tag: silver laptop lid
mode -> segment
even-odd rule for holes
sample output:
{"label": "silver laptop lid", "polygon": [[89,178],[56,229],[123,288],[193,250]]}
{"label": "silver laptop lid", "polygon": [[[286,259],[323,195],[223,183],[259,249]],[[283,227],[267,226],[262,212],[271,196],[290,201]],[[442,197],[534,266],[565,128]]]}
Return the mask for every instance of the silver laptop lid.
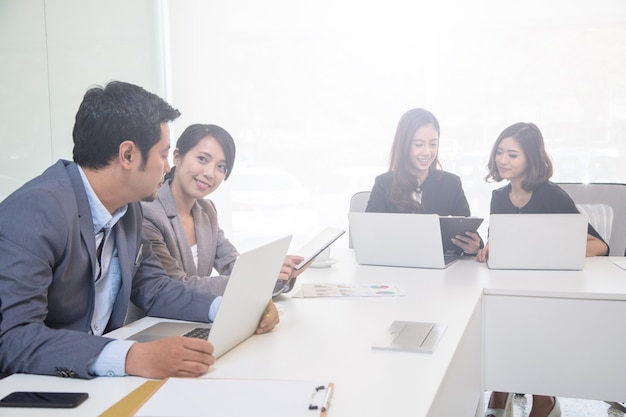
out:
{"label": "silver laptop lid", "polygon": [[445,268],[444,255],[441,234],[439,216],[435,214],[376,213],[368,212],[349,212],[349,226],[356,259],[359,264],[405,267],[436,268]]}
{"label": "silver laptop lid", "polygon": [[278,240],[248,251],[239,256],[232,271],[208,339],[214,346],[214,357],[217,358],[254,334],[271,298],[273,289],[293,236],[287,236]]}
{"label": "silver laptop lid", "polygon": [[490,269],[497,269],[579,270],[583,268],[585,259],[588,221],[585,215],[577,213],[553,214],[494,214],[490,216],[489,227],[489,254],[487,262]]}
{"label": "silver laptop lid", "polygon": [[292,237],[288,236],[283,238],[243,253],[237,259],[231,274],[216,317],[214,323],[159,322],[129,337],[128,339],[143,342],[151,341],[170,336],[182,336],[193,330],[200,328],[211,328],[208,339],[214,346],[214,356],[217,358],[225,353],[254,334],[269,301]]}

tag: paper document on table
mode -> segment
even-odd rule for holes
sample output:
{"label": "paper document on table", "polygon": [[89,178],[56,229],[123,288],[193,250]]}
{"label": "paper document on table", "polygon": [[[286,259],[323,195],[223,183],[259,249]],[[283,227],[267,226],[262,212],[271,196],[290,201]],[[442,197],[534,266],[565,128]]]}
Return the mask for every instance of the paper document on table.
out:
{"label": "paper document on table", "polygon": [[626,258],[623,258],[619,259],[612,259],[611,262],[623,269],[626,270]]}
{"label": "paper document on table", "polygon": [[302,298],[315,297],[376,297],[405,296],[404,292],[394,284],[364,284],[342,283],[303,283],[298,291],[292,297]]}
{"label": "paper document on table", "polygon": [[333,383],[314,381],[272,380],[182,378],[170,378],[135,412],[135,417],[211,416],[230,417],[253,416],[257,417],[270,416],[311,417],[324,416],[330,404],[334,387]]}

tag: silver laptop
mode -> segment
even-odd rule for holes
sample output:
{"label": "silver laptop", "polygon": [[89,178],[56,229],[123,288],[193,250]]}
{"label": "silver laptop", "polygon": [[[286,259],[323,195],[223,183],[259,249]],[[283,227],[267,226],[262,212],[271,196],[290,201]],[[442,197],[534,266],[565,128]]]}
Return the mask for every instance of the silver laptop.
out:
{"label": "silver laptop", "polygon": [[442,241],[440,218],[437,214],[373,213],[375,212],[349,212],[349,227],[356,259],[359,264],[401,267],[435,268],[444,269],[460,257],[455,255],[445,256]]}
{"label": "silver laptop", "polygon": [[141,331],[129,337],[129,339],[142,342],[154,340],[164,337],[186,335],[192,337],[200,337],[207,338],[214,345],[214,358],[219,357],[255,333],[261,318],[272,296],[272,292],[291,241],[292,236],[287,236],[278,240],[241,254],[237,259],[229,279],[217,314],[213,323],[204,323],[160,322]]}
{"label": "silver laptop", "polygon": [[490,216],[489,229],[489,253],[487,264],[490,269],[550,270],[579,270],[583,269],[585,259],[588,228],[588,220],[585,215],[578,213],[566,214],[495,214]]}

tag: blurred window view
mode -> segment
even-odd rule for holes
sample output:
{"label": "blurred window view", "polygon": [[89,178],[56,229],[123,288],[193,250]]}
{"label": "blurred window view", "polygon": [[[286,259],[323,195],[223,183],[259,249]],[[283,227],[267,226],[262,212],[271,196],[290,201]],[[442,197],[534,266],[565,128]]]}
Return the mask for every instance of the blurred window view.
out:
{"label": "blurred window view", "polygon": [[[488,217],[491,190],[502,185],[485,183],[486,165],[492,144],[504,128],[518,121],[534,122],[541,128],[555,166],[554,182],[626,182],[626,169],[623,158],[626,147],[626,5],[622,0],[501,2],[493,0],[474,2],[451,0],[439,2],[413,1],[290,1],[286,0],[210,2],[168,2],[172,99],[184,114],[173,129],[173,139],[188,123],[218,123],[232,134],[237,144],[237,158],[231,180],[211,198],[226,215],[221,215],[222,228],[240,249],[286,234],[294,234],[294,246],[302,244],[326,226],[347,227],[348,200],[356,191],[369,190],[376,175],[384,172],[399,116],[412,107],[424,107],[435,113],[441,125],[440,158],[445,169],[460,175],[473,215]],[[336,244],[347,246],[346,236]]]}
{"label": "blurred window view", "polygon": [[311,224],[317,216],[314,205],[313,195],[291,174],[283,170],[271,168],[256,168],[248,169],[239,167],[233,171],[232,177],[228,181],[231,189],[232,219],[232,234],[228,236],[231,240],[238,242],[239,247],[253,247],[266,243],[276,236],[277,231],[284,230],[283,234],[292,234],[300,237],[304,240],[309,236],[311,229]]}

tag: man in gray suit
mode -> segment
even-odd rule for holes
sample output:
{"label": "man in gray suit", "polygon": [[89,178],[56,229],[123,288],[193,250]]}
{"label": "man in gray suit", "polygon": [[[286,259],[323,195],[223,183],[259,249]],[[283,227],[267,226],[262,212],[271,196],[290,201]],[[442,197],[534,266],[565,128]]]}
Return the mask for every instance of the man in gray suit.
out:
{"label": "man in gray suit", "polygon": [[[77,113],[73,133],[74,145],[73,162],[60,160],[0,203],[0,372],[5,374],[18,372],[88,378],[96,376],[135,375],[153,378],[202,375],[214,362],[212,345],[206,340],[177,337],[146,343],[110,339],[101,335],[125,324],[130,299],[149,315],[205,322],[215,317],[220,298],[208,291],[192,288],[167,276],[142,231],[142,213],[139,201],[153,201],[169,167],[168,161],[170,141],[168,124],[181,114],[154,94],[132,84],[113,82],[103,88],[97,87],[87,91]],[[259,326],[262,331],[271,330],[278,321],[278,313],[271,302]]]}

